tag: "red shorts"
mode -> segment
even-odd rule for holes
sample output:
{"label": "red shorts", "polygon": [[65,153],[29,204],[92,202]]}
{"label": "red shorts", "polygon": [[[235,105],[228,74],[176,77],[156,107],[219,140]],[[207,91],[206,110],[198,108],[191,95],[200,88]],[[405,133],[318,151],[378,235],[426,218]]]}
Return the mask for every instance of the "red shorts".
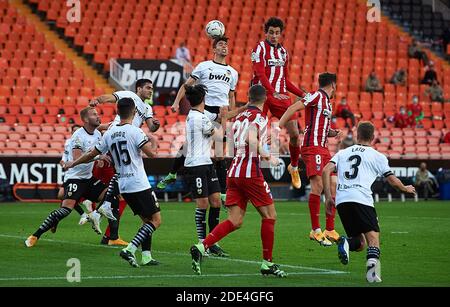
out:
{"label": "red shorts", "polygon": [[115,170],[114,166],[110,165],[104,165],[101,167],[98,166],[98,161],[96,161],[94,165],[93,172],[93,176],[101,181],[108,186],[110,181],[115,174]]}
{"label": "red shorts", "polygon": [[308,146],[310,147],[303,146],[301,149],[301,156],[305,164],[306,168],[307,177],[309,178],[316,175],[322,176],[322,172],[325,166],[327,165],[331,158],[330,152],[327,148],[315,146]]}
{"label": "red shorts", "polygon": [[[272,95],[268,95],[266,100],[264,104],[263,113],[263,114],[267,114],[269,110],[272,115],[277,118],[280,119],[282,116],[291,105],[291,99],[285,99],[281,100],[276,98]],[[298,118],[298,113],[296,112],[291,118],[291,120],[297,120]]]}
{"label": "red shorts", "polygon": [[229,178],[228,176],[227,181],[226,206],[238,205],[242,210],[246,210],[248,201],[251,201],[255,207],[260,207],[274,204],[272,196],[270,189],[268,185],[265,181],[263,177],[253,178]]}

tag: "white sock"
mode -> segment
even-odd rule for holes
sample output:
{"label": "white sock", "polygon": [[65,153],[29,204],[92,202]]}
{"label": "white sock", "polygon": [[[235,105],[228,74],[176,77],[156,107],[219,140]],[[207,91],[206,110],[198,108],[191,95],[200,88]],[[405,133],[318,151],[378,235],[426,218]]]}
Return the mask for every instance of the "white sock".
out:
{"label": "white sock", "polygon": [[146,257],[144,256],[152,258],[151,253],[150,251],[142,251],[142,257]]}
{"label": "white sock", "polygon": [[135,253],[137,249],[137,247],[133,244],[131,243],[130,242],[126,248],[126,250],[130,251],[131,253],[135,254]]}
{"label": "white sock", "polygon": [[296,170],[298,170],[298,166],[293,167],[295,166],[291,166],[291,169],[295,171]]}
{"label": "white sock", "polygon": [[318,228],[313,231],[316,233],[321,233],[321,231],[322,233],[321,228]]}
{"label": "white sock", "polygon": [[92,212],[93,211],[92,208],[92,201],[88,200],[84,200],[82,203],[82,205],[84,205],[88,212]]}

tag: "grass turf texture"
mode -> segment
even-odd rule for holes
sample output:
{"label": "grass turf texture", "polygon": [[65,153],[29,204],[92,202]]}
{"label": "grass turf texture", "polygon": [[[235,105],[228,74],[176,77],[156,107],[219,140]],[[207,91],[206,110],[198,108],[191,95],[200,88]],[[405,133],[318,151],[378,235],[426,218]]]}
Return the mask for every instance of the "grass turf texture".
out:
{"label": "grass turf texture", "polygon": [[[277,202],[278,219],[275,234],[274,260],[290,275],[286,278],[262,277],[259,272],[261,258],[260,217],[250,205],[242,227],[219,243],[231,255],[230,259],[207,258],[202,265],[202,276],[195,275],[191,269],[190,246],[197,241],[194,222],[194,203],[162,203],[162,226],[153,236],[153,257],[162,262],[160,266],[133,268],[119,257],[119,248],[100,245],[101,236],[94,234],[89,224],[78,226],[79,215],[75,212],[59,224],[57,234],[46,232],[34,248],[24,248],[24,240],[37,229],[49,212],[56,208],[58,204],[0,203],[0,286],[177,286],[181,287],[222,286],[236,287],[243,286],[257,287],[266,286],[369,286],[365,280],[365,252],[351,253],[349,265],[345,266],[338,261],[336,246],[322,247],[308,238],[310,227],[308,205],[303,202]],[[415,203],[383,202],[376,205],[381,229],[381,258],[383,283],[374,286],[450,286],[450,247],[445,238],[445,234],[450,228],[450,202],[429,201]],[[139,226],[139,219],[131,215],[131,210],[127,208],[122,218],[120,232],[122,238],[128,241],[134,236]],[[81,283],[70,283],[65,279],[69,268],[66,264],[69,258],[78,258],[81,263]],[[325,210],[322,204],[321,219],[322,227],[325,226]],[[338,217],[335,229],[340,233],[344,232]],[[106,228],[106,221],[102,220],[102,230]],[[227,216],[222,209],[221,220]],[[140,263],[140,251],[136,256]]]}

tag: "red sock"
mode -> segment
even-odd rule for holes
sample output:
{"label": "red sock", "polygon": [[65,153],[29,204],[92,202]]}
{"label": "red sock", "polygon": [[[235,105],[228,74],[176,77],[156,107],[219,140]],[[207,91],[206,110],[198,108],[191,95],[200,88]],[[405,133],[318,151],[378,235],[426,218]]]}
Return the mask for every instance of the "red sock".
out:
{"label": "red sock", "polygon": [[213,245],[217,242],[236,229],[231,221],[227,219],[219,224],[214,228],[212,232],[209,233],[203,242],[205,249]]}
{"label": "red sock", "polygon": [[291,165],[294,167],[298,167],[298,163],[300,154],[300,146],[295,146],[290,143],[289,144],[289,148],[291,161]]}
{"label": "red sock", "polygon": [[[125,200],[120,200],[119,203],[119,220],[122,215],[124,210],[125,209],[127,204]],[[105,231],[105,236],[108,237],[110,236],[110,229],[109,224]]]}
{"label": "red sock", "polygon": [[92,202],[92,209],[93,211],[96,210],[96,203],[94,202]]}
{"label": "red sock", "polygon": [[320,228],[319,215],[320,217],[320,206],[321,202],[320,197],[319,195],[311,194],[309,196],[309,203],[310,215],[312,227],[313,230]]}
{"label": "red sock", "polygon": [[269,219],[263,218],[261,224],[261,236],[263,251],[263,259],[270,262],[272,261],[272,255],[274,240],[274,230],[275,222],[277,222],[273,219]]}
{"label": "red sock", "polygon": [[[334,230],[335,224],[335,219],[336,209],[334,205],[332,208],[332,212],[329,216],[328,212],[326,215],[326,230],[330,231],[333,230]],[[334,197],[333,199],[335,199]]]}

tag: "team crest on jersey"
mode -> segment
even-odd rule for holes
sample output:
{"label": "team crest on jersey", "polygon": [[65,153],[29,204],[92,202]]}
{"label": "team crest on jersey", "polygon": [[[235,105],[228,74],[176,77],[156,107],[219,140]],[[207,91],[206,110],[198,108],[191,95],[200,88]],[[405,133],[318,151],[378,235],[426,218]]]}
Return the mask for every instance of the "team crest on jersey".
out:
{"label": "team crest on jersey", "polygon": [[259,62],[259,57],[256,52],[252,52],[251,56],[251,60],[255,62]]}
{"label": "team crest on jersey", "polygon": [[332,113],[331,110],[325,109],[323,111],[323,115],[328,118],[331,118],[332,117]]}
{"label": "team crest on jersey", "polygon": [[227,76],[231,76],[231,70],[227,70],[226,73]]}
{"label": "team crest on jersey", "polygon": [[285,65],[285,60],[281,59],[269,59],[268,61],[268,65],[271,66],[279,66],[281,67]]}

